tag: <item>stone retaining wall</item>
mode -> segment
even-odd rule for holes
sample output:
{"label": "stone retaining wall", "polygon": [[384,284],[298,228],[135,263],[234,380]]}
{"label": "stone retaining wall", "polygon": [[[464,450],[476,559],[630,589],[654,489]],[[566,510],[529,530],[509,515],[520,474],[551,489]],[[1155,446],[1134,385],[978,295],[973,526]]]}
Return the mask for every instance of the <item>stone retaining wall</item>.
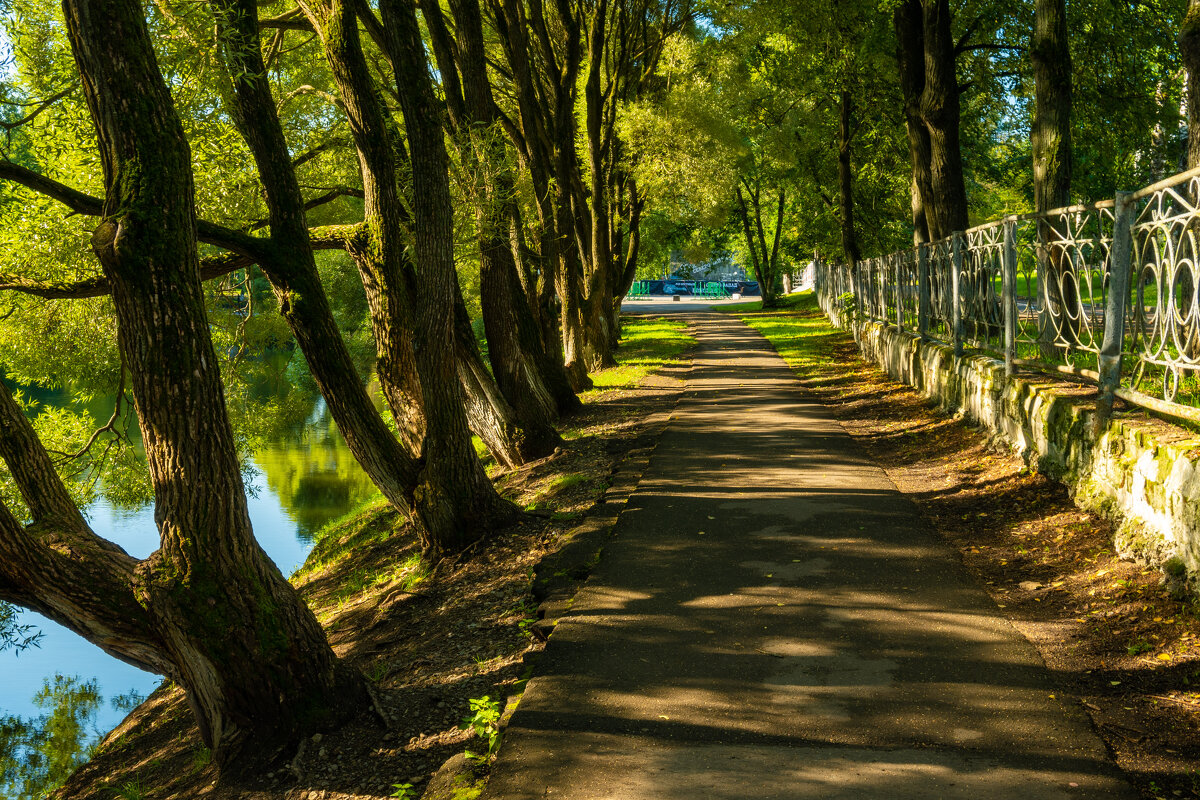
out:
{"label": "stone retaining wall", "polygon": [[882,366],[894,378],[937,400],[944,411],[963,416],[986,429],[997,440],[1011,448],[1042,472],[1065,483],[1080,507],[1103,514],[1117,522],[1116,546],[1121,553],[1163,568],[1171,581],[1195,583],[1200,567],[1200,435],[1138,413],[1116,414],[1097,441],[1092,436],[1095,390],[1087,387],[1073,388],[1029,372],[1006,379],[1002,361],[977,354],[956,358],[952,349],[873,322],[857,323],[831,309],[835,322],[852,330],[864,356]]}

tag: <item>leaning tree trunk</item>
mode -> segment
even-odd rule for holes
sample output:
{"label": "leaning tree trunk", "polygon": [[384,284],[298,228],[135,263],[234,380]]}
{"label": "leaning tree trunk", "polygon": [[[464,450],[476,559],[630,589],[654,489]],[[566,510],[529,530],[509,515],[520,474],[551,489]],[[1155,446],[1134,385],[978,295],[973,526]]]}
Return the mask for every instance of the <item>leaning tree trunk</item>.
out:
{"label": "leaning tree trunk", "polygon": [[920,102],[925,83],[923,16],[921,0],[902,0],[894,12],[894,26],[897,38],[897,61],[899,68],[899,80],[904,102],[904,110],[912,175],[910,183],[914,245],[928,242],[940,237],[932,235],[930,228],[932,200],[932,176],[930,170],[930,145],[929,132],[921,118]]}
{"label": "leaning tree trunk", "polygon": [[[412,209],[411,221],[397,184],[403,150],[398,133],[386,111],[361,46],[357,17],[346,0],[306,0],[302,6],[320,37],[349,120],[363,173],[368,240],[353,252],[363,278],[380,356],[378,372],[389,403],[401,423],[419,406],[423,430],[418,444],[423,468],[413,492],[423,547],[431,557],[462,549],[513,518],[517,509],[497,496],[474,451],[465,415],[454,347],[452,232],[444,145],[413,10],[409,4],[384,3],[385,30],[396,72],[411,149]],[[410,220],[416,268],[409,262],[402,230]]]}
{"label": "leaning tree trunk", "polygon": [[[484,46],[482,17],[478,0],[456,0],[452,4],[458,38],[457,63],[462,72],[463,95],[461,99],[447,88],[447,99],[452,117],[456,117],[465,157],[476,165],[475,216],[481,256],[480,287],[482,311],[492,369],[502,394],[517,412],[531,458],[548,455],[562,442],[551,423],[558,414],[558,403],[550,388],[556,376],[542,346],[540,333],[523,289],[509,232],[510,224],[515,215],[515,185],[510,171],[502,166],[507,153],[497,134],[500,116],[491,93]],[[444,76],[453,72],[456,64],[445,46],[438,60]],[[435,8],[425,15],[432,29],[443,29],[440,13]],[[566,383],[565,375],[560,375],[560,386]]]}
{"label": "leaning tree trunk", "polygon": [[968,215],[960,141],[960,95],[956,74],[955,46],[950,29],[951,16],[948,0],[925,0],[923,19],[925,81],[920,102],[920,115],[929,133],[931,192],[932,203],[931,237],[937,239],[968,228]]}
{"label": "leaning tree trunk", "polygon": [[304,202],[273,99],[259,43],[257,8],[253,0],[213,0],[218,36],[234,87],[231,114],[254,156],[267,200],[273,257],[259,262],[280,303],[280,311],[290,328],[335,421],[352,454],[387,500],[407,516],[412,516],[411,488],[415,485],[419,466],[388,428],[372,402],[338,328],[319,277],[309,239]]}
{"label": "leaning tree trunk", "polygon": [[[145,612],[171,676],[185,688],[205,740],[224,772],[255,767],[333,718],[354,711],[365,696],[360,683],[338,663],[316,619],[253,539],[233,435],[226,412],[222,384],[205,316],[196,243],[196,222],[189,150],[170,95],[156,63],[141,4],[127,0],[65,0],[66,27],[99,140],[106,187],[105,215],[93,235],[93,248],[112,287],[120,350],[129,370],[155,501],[162,547],[132,572],[132,593]],[[71,626],[85,634],[95,623],[83,618]]]}
{"label": "leaning tree trunk", "polygon": [[431,514],[440,513],[439,529],[444,533],[431,549],[454,552],[472,543],[491,528],[516,516],[516,507],[499,497],[475,454],[463,408],[462,392],[455,378],[456,363],[452,351],[456,281],[454,258],[453,212],[449,184],[449,164],[415,7],[410,0],[381,0],[387,47],[395,72],[399,98],[409,142],[412,179],[413,249],[418,275],[415,283],[416,317],[423,344],[416,351],[423,386],[427,424],[424,483],[419,489]]}

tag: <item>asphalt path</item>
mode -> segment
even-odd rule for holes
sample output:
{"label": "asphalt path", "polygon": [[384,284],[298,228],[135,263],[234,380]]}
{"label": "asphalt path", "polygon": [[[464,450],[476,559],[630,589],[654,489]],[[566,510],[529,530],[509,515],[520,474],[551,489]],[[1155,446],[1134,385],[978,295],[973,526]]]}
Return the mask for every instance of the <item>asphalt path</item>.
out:
{"label": "asphalt path", "polygon": [[1038,653],[1008,622],[906,499],[821,405],[805,399],[795,378],[765,340],[735,318],[709,311],[710,302],[637,303],[638,310],[686,314],[699,341],[686,392],[596,569],[551,637],[507,732],[484,797],[497,800],[663,800],[946,798],[1037,800],[1043,798],[1135,798],[1078,706],[1061,698]]}

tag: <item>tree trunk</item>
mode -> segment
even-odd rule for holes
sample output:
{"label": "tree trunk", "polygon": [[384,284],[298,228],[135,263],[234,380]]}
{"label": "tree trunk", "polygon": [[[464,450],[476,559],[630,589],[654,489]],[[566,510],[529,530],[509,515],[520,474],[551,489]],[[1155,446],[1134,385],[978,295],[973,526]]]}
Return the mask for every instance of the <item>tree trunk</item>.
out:
{"label": "tree trunk", "polygon": [[387,47],[396,75],[397,88],[409,143],[412,176],[413,246],[417,274],[411,283],[417,303],[416,313],[422,344],[416,351],[421,376],[427,422],[424,485],[417,490],[429,505],[430,514],[440,514],[439,530],[445,532],[427,548],[436,552],[455,552],[472,543],[497,524],[515,518],[517,508],[497,495],[475,454],[463,408],[463,398],[455,373],[457,365],[452,351],[456,281],[454,258],[453,214],[449,184],[448,163],[440,120],[414,6],[411,0],[381,0],[380,11],[384,22]]}
{"label": "tree trunk", "polygon": [[588,161],[591,181],[590,190],[591,271],[584,310],[586,355],[589,369],[594,370],[616,366],[612,346],[615,336],[610,327],[613,296],[613,254],[611,248],[609,195],[603,122],[605,96],[602,91],[601,74],[604,61],[608,10],[608,0],[598,0],[593,11],[588,40],[588,72],[585,84],[585,115]]}
{"label": "tree trunk", "polygon": [[[104,217],[93,235],[93,247],[112,286],[120,348],[129,372],[155,498],[161,548],[133,569],[115,546],[90,543],[113,567],[119,582],[131,587],[103,600],[107,609],[57,609],[61,617],[83,612],[70,626],[86,635],[131,596],[144,611],[130,618],[149,623],[145,644],[162,648],[152,667],[170,663],[167,673],[185,687],[205,740],[225,774],[257,767],[326,722],[357,710],[365,696],[360,681],[340,666],[314,616],[256,543],[251,529],[232,431],[226,415],[222,385],[205,315],[199,273],[190,153],[169,93],[156,64],[141,5],[127,0],[67,0],[64,4],[68,33],[100,144],[107,196]],[[12,516],[0,514],[5,539],[17,538]],[[51,558],[60,564],[76,557],[64,551]],[[7,570],[1,584],[17,583]],[[22,577],[36,595],[37,581]]]}
{"label": "tree trunk", "polygon": [[583,311],[584,293],[584,276],[579,244],[574,240],[577,233],[576,217],[587,209],[575,202],[574,184],[578,179],[578,162],[575,144],[574,110],[576,93],[575,86],[581,59],[581,34],[578,20],[566,0],[559,0],[560,15],[565,34],[563,76],[556,88],[554,126],[556,212],[558,241],[556,247],[562,258],[556,287],[561,305],[560,320],[565,366],[573,387],[577,392],[592,386],[588,371]]}
{"label": "tree trunk", "polygon": [[[381,3],[389,53],[398,77],[397,83],[409,139],[412,181],[411,220],[399,192],[397,177],[404,149],[375,86],[360,43],[357,18],[344,0],[330,0],[319,5],[307,2],[302,6],[321,38],[350,123],[363,172],[369,240],[354,254],[363,276],[380,356],[379,376],[399,423],[419,403],[425,425],[419,451],[423,468],[413,492],[423,547],[430,557],[460,550],[516,516],[516,508],[496,494],[474,451],[465,415],[454,344],[454,287],[452,226],[446,158],[438,114],[411,3]],[[415,266],[408,260],[402,229],[410,220]]]}
{"label": "tree trunk", "polygon": [[848,264],[855,265],[861,258],[854,221],[853,176],[851,153],[852,100],[849,91],[843,90],[840,97],[840,114],[838,164],[841,218],[840,223],[843,252]]}
{"label": "tree trunk", "polygon": [[[1034,182],[1035,208],[1039,213],[1070,204],[1072,143],[1071,130],[1072,94],[1071,62],[1064,0],[1036,0],[1033,36],[1030,51],[1035,76],[1035,112],[1031,130]],[[1079,301],[1075,282],[1066,276],[1073,268],[1069,254],[1062,244],[1062,233],[1052,219],[1039,220],[1039,258],[1043,265],[1043,297],[1040,305],[1043,318],[1043,354],[1049,357],[1057,355],[1053,340],[1074,344],[1078,336],[1075,311]]]}
{"label": "tree trunk", "polygon": [[[545,441],[532,441],[514,412],[513,408],[503,396],[482,358],[466,307],[459,296],[455,304],[455,343],[460,382],[463,387],[466,417],[471,430],[478,435],[498,463],[510,469],[553,453],[553,446],[547,450]],[[561,441],[551,427],[551,433],[556,441]]]}
{"label": "tree trunk", "polygon": [[925,0],[923,17],[925,80],[920,103],[921,117],[929,133],[932,211],[932,219],[928,219],[931,238],[938,239],[969,227],[960,142],[960,96],[956,73],[955,45],[951,33],[951,16],[948,0]]}
{"label": "tree trunk", "polygon": [[1071,60],[1068,39],[1065,0],[1036,0],[1034,32],[1031,51],[1035,80],[1036,107],[1032,128],[1035,209],[1040,212],[1069,205],[1070,200],[1072,143],[1071,127],[1072,97]]}
{"label": "tree trunk", "polygon": [[[514,182],[510,171],[499,166],[506,160],[505,148],[498,136],[499,116],[491,91],[484,48],[482,14],[477,0],[456,0],[452,5],[457,30],[457,66],[462,72],[463,94],[457,127],[460,140],[467,139],[460,151],[466,163],[478,165],[472,172],[478,177],[474,190],[476,228],[481,254],[481,302],[492,367],[500,391],[515,410],[523,431],[524,446],[533,458],[549,455],[562,441],[551,425],[560,405],[550,386],[575,398],[560,367],[551,363],[543,348],[540,334],[521,283],[509,231],[511,221],[516,215]],[[439,66],[443,76],[455,72],[456,63],[447,51],[439,55]],[[431,29],[443,29],[439,10],[433,9],[425,15]],[[461,104],[448,89],[446,93],[451,109]],[[569,398],[562,401],[570,408]]]}
{"label": "tree trunk", "polygon": [[932,201],[932,176],[930,170],[930,146],[929,133],[921,117],[920,102],[925,83],[923,16],[921,0],[902,0],[894,12],[893,20],[897,38],[897,57],[912,171],[910,186],[914,244],[932,241],[929,224]]}
{"label": "tree trunk", "polygon": [[370,398],[335,321],[318,274],[309,239],[304,202],[276,110],[259,44],[257,9],[253,0],[213,0],[218,36],[234,88],[230,112],[254,157],[267,199],[273,258],[260,260],[260,265],[279,300],[281,313],[291,329],[331,413],[352,454],[387,500],[408,517],[413,517],[411,487],[415,485],[419,466],[390,432]]}
{"label": "tree trunk", "polygon": [[[778,307],[778,294],[775,287],[775,273],[773,268],[777,255],[784,200],[784,194],[781,189],[777,215],[778,219],[773,250],[769,252],[766,247],[761,218],[762,212],[758,188],[750,193],[750,205],[748,205],[740,185],[736,191],[741,219],[754,273],[759,283],[763,309],[770,309]],[[758,234],[756,241],[755,227]]]}
{"label": "tree trunk", "polygon": [[1187,117],[1188,139],[1187,164],[1188,170],[1200,166],[1200,0],[1189,0],[1185,17],[1178,39],[1181,56],[1187,75]]}

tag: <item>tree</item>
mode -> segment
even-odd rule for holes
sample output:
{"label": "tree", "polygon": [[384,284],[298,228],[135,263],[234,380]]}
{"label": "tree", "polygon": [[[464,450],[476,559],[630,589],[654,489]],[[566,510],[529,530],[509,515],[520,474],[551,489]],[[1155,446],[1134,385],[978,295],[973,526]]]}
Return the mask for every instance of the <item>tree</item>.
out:
{"label": "tree", "polygon": [[98,138],[105,180],[105,211],[91,241],[112,290],[121,356],[129,374],[152,483],[162,547],[141,563],[91,531],[55,472],[50,456],[7,389],[0,390],[0,456],[20,489],[30,524],[25,526],[7,504],[0,505],[0,598],[43,613],[125,661],[172,678],[185,689],[204,739],[222,770],[230,774],[269,760],[308,733],[356,711],[365,695],[360,677],[338,663],[314,617],[253,539],[217,364],[203,309],[189,148],[158,65],[139,3],[69,0],[64,4],[67,31]]}
{"label": "tree", "polygon": [[1200,165],[1200,0],[1189,0],[1186,13],[1178,38],[1180,52],[1187,75],[1187,131],[1188,135],[1187,168],[1194,168]]}

